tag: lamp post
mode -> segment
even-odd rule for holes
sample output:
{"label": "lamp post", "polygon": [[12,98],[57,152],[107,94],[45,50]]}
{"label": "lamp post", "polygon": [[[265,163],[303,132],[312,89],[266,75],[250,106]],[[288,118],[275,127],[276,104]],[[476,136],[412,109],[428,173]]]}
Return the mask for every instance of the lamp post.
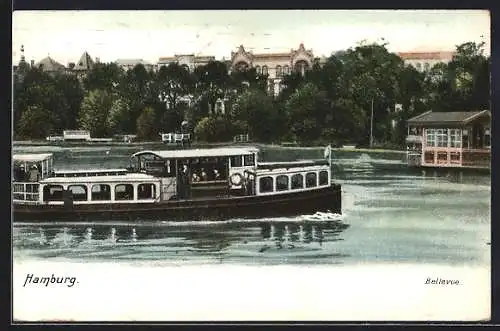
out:
{"label": "lamp post", "polygon": [[373,148],[373,123],[374,105],[374,99],[372,96],[371,103],[371,113],[370,130],[370,148]]}

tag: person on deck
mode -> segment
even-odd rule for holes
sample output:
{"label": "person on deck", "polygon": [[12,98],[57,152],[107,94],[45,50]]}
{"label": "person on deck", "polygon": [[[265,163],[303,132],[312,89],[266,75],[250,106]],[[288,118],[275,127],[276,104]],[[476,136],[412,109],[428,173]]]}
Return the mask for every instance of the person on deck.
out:
{"label": "person on deck", "polygon": [[29,173],[28,180],[28,181],[33,182],[38,182],[40,179],[40,173],[37,166],[35,165],[33,165],[32,168]]}
{"label": "person on deck", "polygon": [[188,198],[190,197],[191,193],[191,186],[190,188],[191,183],[187,164],[184,164],[179,177],[179,198],[183,199]]}
{"label": "person on deck", "polygon": [[208,179],[207,173],[206,172],[204,168],[201,168],[201,180],[203,181],[207,181]]}

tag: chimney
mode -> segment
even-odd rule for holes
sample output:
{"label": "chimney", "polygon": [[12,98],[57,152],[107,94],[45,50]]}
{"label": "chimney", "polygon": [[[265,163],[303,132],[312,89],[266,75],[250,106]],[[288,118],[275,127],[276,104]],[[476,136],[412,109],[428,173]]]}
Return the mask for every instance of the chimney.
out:
{"label": "chimney", "polygon": [[96,57],[96,63],[100,63],[100,58],[98,57]]}
{"label": "chimney", "polygon": [[35,65],[35,61],[33,60],[29,61],[31,62],[31,67],[34,67]]}

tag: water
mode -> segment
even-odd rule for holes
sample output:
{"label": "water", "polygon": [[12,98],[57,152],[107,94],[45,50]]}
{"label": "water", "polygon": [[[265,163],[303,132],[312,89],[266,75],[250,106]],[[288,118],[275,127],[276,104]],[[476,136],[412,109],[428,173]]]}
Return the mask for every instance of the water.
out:
{"label": "water", "polygon": [[[108,222],[88,224],[75,223],[19,224],[14,223],[12,236],[14,261],[53,261],[158,264],[300,265],[327,265],[400,262],[422,264],[489,266],[490,255],[490,178],[484,175],[467,175],[459,182],[450,177],[422,177],[420,173],[407,169],[402,154],[373,154],[349,152],[337,152],[334,156],[335,181],[343,184],[343,215],[317,214],[286,218],[245,220],[234,219],[221,222],[208,220],[177,223],[175,219],[143,220],[137,223]],[[128,165],[128,157],[140,147],[26,147],[16,147],[15,152],[54,152],[56,169],[107,168],[120,168]],[[301,158],[320,158],[323,150],[267,148],[262,151],[264,161],[279,161]]]}

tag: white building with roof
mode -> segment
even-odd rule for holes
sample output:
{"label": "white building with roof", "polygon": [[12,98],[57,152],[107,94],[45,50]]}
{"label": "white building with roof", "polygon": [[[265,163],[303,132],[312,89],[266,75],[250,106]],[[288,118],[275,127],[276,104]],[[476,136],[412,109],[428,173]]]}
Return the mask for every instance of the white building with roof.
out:
{"label": "white building with roof", "polygon": [[455,52],[447,51],[437,51],[433,52],[401,52],[397,53],[403,60],[405,64],[415,67],[418,71],[422,72],[430,70],[433,66],[439,63],[446,63],[450,62],[455,54]]}

